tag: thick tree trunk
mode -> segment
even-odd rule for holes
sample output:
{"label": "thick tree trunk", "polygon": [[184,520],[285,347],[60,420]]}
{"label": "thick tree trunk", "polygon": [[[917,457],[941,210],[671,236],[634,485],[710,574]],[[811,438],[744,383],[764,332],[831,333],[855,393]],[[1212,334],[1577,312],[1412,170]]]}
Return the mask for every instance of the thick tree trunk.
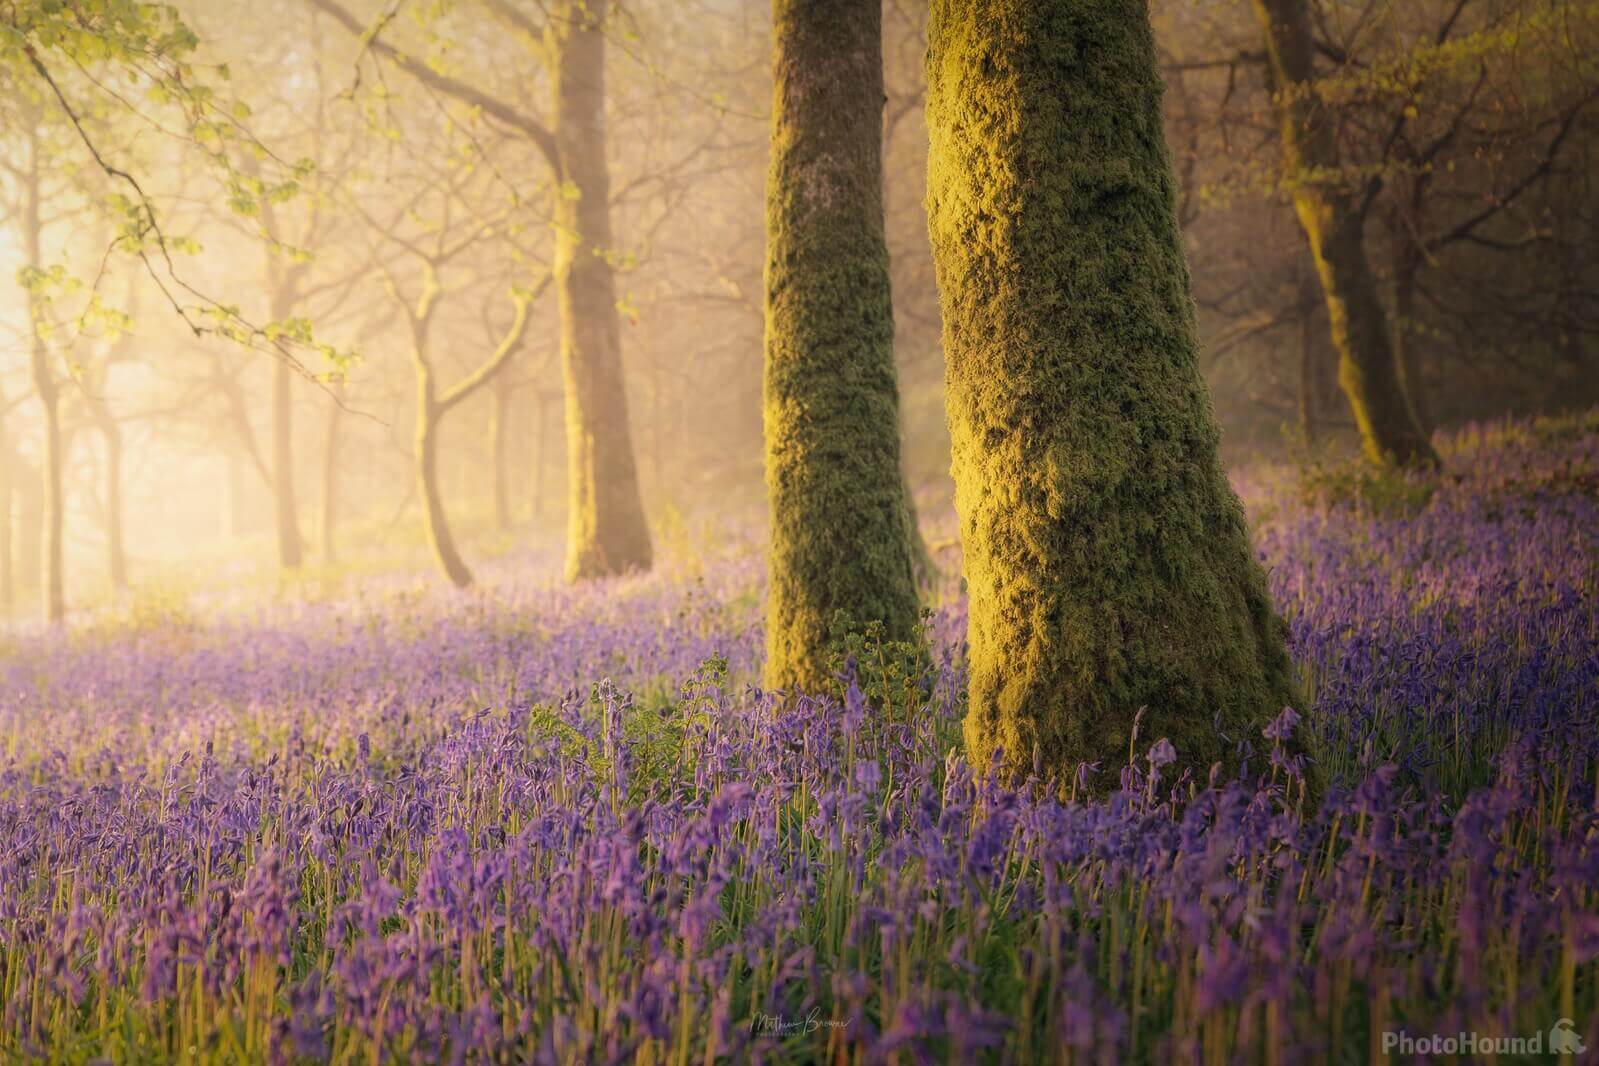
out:
{"label": "thick tree trunk", "polygon": [[552,62],[556,142],[561,171],[552,196],[555,243],[554,267],[560,320],[568,448],[569,511],[566,574],[571,581],[649,569],[653,553],[640,495],[623,376],[615,279],[608,256],[615,254],[611,228],[609,176],[606,157],[603,23],[608,5],[606,0],[560,0],[552,6],[549,37]]}
{"label": "thick tree trunk", "polygon": [[326,425],[322,475],[321,526],[321,553],[324,564],[336,561],[336,545],[339,433],[343,410],[337,399],[330,404]]}
{"label": "thick tree trunk", "polygon": [[1202,773],[1214,761],[1230,761],[1242,741],[1261,747],[1260,727],[1294,699],[1283,624],[1273,612],[1244,518],[1217,458],[1219,434],[1201,373],[1189,282],[1175,212],[1175,182],[1163,138],[1160,79],[1146,0],[934,0],[928,31],[929,221],[945,329],[948,411],[969,598],[970,700],[965,732],[969,759],[980,769],[997,759],[1011,777],[1041,769],[1062,779],[1086,761],[1111,780],[1129,757],[1135,719],[1146,710],[1133,756],[1160,738],[1169,738],[1183,763]]}
{"label": "thick tree trunk", "polygon": [[772,687],[814,690],[829,684],[828,631],[837,611],[857,626],[880,621],[889,640],[909,640],[917,633],[918,605],[900,449],[891,298],[881,190],[882,69],[879,0],[774,0],[774,95],[767,208],[765,415],[766,474],[771,516],[765,682]]}
{"label": "thick tree trunk", "polygon": [[1363,219],[1350,194],[1339,182],[1339,154],[1331,117],[1314,90],[1314,41],[1304,0],[1252,0],[1265,37],[1284,154],[1284,169],[1298,217],[1308,238],[1327,305],[1333,342],[1340,356],[1339,380],[1349,402],[1368,457],[1376,462],[1437,464],[1437,457],[1425,435],[1416,424],[1402,390],[1390,333],[1366,255]]}
{"label": "thick tree trunk", "polygon": [[124,537],[122,472],[123,458],[123,443],[120,429],[114,420],[107,417],[99,424],[106,445],[105,495],[108,575],[113,589],[120,592],[128,586],[128,571]]}
{"label": "thick tree trunk", "polygon": [[277,360],[274,367],[273,395],[273,483],[279,565],[285,569],[299,568],[304,558],[297,514],[293,466],[292,413],[292,370],[285,360]]}
{"label": "thick tree trunk", "polygon": [[437,463],[439,410],[430,374],[425,368],[418,366],[418,404],[415,437],[415,457],[418,488],[423,502],[426,534],[436,562],[444,576],[458,587],[468,587],[472,582],[472,575],[456,548],[448,523],[438,479]]}

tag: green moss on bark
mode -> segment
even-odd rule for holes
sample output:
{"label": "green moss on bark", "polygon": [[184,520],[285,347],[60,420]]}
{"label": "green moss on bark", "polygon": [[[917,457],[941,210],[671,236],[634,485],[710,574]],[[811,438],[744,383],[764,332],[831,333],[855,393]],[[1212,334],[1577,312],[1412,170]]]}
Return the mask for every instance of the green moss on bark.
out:
{"label": "green moss on bark", "polygon": [[879,6],[876,0],[777,0],[774,4],[774,98],[767,215],[765,414],[766,468],[772,521],[766,679],[772,687],[812,690],[828,686],[827,653],[830,623],[841,609],[853,625],[881,622],[887,640],[914,640],[919,616],[901,470],[890,288],[881,194],[880,122],[883,97]]}
{"label": "green moss on bark", "polygon": [[1084,760],[1113,773],[1128,757],[1135,714],[1147,707],[1136,754],[1167,736],[1190,767],[1230,759],[1237,740],[1263,746],[1259,728],[1294,698],[1282,624],[1271,608],[1240,504],[1217,458],[1219,434],[1201,374],[1189,282],[1174,210],[1174,182],[1161,127],[1161,86],[1145,0],[935,0],[928,33],[929,218],[945,327],[948,411],[970,606],[970,709],[964,727],[970,758],[981,767],[1001,748],[1007,770],[1070,773]]}

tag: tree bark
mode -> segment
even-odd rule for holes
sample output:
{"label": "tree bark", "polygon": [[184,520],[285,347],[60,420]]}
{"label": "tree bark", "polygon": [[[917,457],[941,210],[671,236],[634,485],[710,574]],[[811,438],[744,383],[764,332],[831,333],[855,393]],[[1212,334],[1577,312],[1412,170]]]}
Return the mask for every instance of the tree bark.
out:
{"label": "tree bark", "polygon": [[1349,191],[1340,184],[1338,148],[1331,114],[1315,92],[1314,41],[1304,0],[1252,0],[1264,37],[1283,149],[1285,176],[1301,226],[1307,235],[1327,305],[1333,342],[1339,353],[1339,381],[1349,401],[1367,455],[1373,462],[1436,465],[1438,457],[1413,417],[1402,389],[1389,329],[1364,246],[1364,220]]}
{"label": "tree bark", "polygon": [[828,667],[830,627],[837,611],[856,627],[879,621],[888,640],[914,639],[919,615],[900,448],[891,297],[881,189],[881,120],[883,100],[880,4],[875,0],[774,0],[774,93],[767,209],[765,415],[766,473],[771,519],[765,679],[770,687],[814,691],[833,681]]}
{"label": "tree bark", "polygon": [[953,465],[969,595],[970,693],[964,730],[969,759],[980,770],[996,764],[1010,778],[1041,770],[1063,780],[1087,762],[1109,775],[1162,737],[1200,774],[1246,741],[1261,747],[1260,727],[1294,699],[1283,624],[1272,609],[1241,507],[1219,464],[1219,433],[1199,365],[1193,306],[1176,216],[1174,178],[1162,132],[1161,83],[1146,0],[933,0],[928,47],[929,223],[943,316]]}
{"label": "tree bark", "polygon": [[555,113],[554,135],[559,171],[552,198],[555,239],[554,267],[560,320],[568,451],[569,512],[566,575],[571,581],[650,569],[652,549],[640,494],[623,377],[615,279],[609,256],[614,255],[604,112],[604,25],[608,0],[561,0],[553,4],[548,29]]}

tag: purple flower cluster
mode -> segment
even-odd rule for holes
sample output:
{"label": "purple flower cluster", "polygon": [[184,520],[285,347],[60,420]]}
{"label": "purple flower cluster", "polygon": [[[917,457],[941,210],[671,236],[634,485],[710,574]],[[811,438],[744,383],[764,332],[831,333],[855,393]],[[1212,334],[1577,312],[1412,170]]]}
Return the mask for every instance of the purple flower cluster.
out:
{"label": "purple flower cluster", "polygon": [[[578,590],[528,582],[160,624],[126,632],[21,638],[0,666],[0,1058],[566,1062],[665,1061],[1304,1061],[1371,1057],[1387,1031],[1529,1035],[1568,1017],[1599,1046],[1599,760],[1594,757],[1598,431],[1542,440],[1527,427],[1500,427],[1455,441],[1449,481],[1415,515],[1379,516],[1252,491],[1265,553],[1315,700],[1268,725],[1257,747],[1278,756],[1272,781],[1178,791],[1162,772],[1178,754],[1155,736],[1134,761],[1045,788],[1006,789],[967,766],[958,751],[963,673],[960,602],[934,617],[934,658],[921,713],[880,719],[859,694],[779,702],[750,686],[760,653],[756,564],[731,562],[692,584],[669,574]],[[1299,731],[1334,783],[1318,810],[1298,803],[1281,742]]]}

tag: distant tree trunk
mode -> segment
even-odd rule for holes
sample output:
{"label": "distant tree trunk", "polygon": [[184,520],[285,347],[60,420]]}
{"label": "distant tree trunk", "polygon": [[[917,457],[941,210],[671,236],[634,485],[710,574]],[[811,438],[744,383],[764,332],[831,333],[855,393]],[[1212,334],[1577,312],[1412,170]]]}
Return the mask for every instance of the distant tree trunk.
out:
{"label": "distant tree trunk", "polygon": [[652,550],[640,494],[623,378],[616,287],[609,256],[615,254],[610,215],[610,184],[606,156],[603,26],[608,0],[555,0],[549,22],[556,142],[561,172],[552,196],[555,243],[554,266],[561,330],[561,358],[565,377],[569,507],[566,575],[571,581],[650,569]]}
{"label": "distant tree trunk", "polygon": [[1416,275],[1420,265],[1419,256],[1409,242],[1402,239],[1395,257],[1394,265],[1393,320],[1392,327],[1397,369],[1402,392],[1409,405],[1411,415],[1421,433],[1430,439],[1433,426],[1414,320]]}
{"label": "distant tree trunk", "polygon": [[323,452],[321,523],[321,552],[324,563],[333,563],[336,558],[336,541],[339,435],[343,409],[337,395],[329,406],[325,434],[325,447]]}
{"label": "distant tree trunk", "polygon": [[11,455],[16,473],[12,482],[17,502],[16,587],[39,589],[41,583],[44,531],[43,480],[41,471],[25,460],[13,450]]}
{"label": "distant tree trunk", "polygon": [[1247,739],[1260,746],[1260,726],[1294,700],[1283,625],[1272,609],[1240,505],[1220,467],[1218,430],[1198,363],[1199,342],[1175,208],[1175,183],[1162,132],[1161,83],[1146,0],[933,0],[928,34],[929,222],[945,330],[948,413],[969,600],[970,689],[965,731],[969,760],[982,769],[1000,754],[1006,776],[1025,776],[1036,765],[1061,780],[1089,761],[1111,778],[1128,759],[1134,721],[1147,708],[1134,756],[1163,736],[1199,774]]}
{"label": "distant tree trunk", "polygon": [[[918,510],[909,478],[905,473],[904,462],[908,444],[908,425],[902,424],[901,457],[901,470],[907,514],[906,520],[910,539],[914,575],[918,589],[925,594],[932,593],[937,577],[937,569],[920,524]],[[884,223],[884,245],[890,261],[890,288],[893,288],[893,253],[888,247],[888,220],[890,216],[892,183],[888,179],[886,166],[879,165],[881,179],[879,183]],[[889,159],[895,123],[886,112],[881,115],[882,134],[880,151],[882,160]],[[896,382],[898,378],[898,351],[896,347]]]}
{"label": "distant tree trunk", "polygon": [[456,548],[448,523],[439,484],[437,465],[439,407],[430,371],[419,363],[416,369],[418,380],[418,402],[415,435],[415,456],[418,488],[423,501],[426,533],[436,561],[442,573],[457,587],[468,587],[472,582],[472,575]]}
{"label": "distant tree trunk", "polygon": [[283,569],[297,569],[303,562],[303,550],[298,521],[294,484],[292,422],[292,369],[284,359],[275,361],[273,384],[273,483],[279,563]]}
{"label": "distant tree trunk", "polygon": [[891,298],[881,192],[881,114],[883,102],[880,0],[774,0],[774,94],[767,204],[765,416],[766,474],[771,516],[765,676],[768,686],[811,691],[829,684],[829,627],[837,611],[857,626],[880,621],[889,640],[914,639],[919,613],[900,449]]}
{"label": "distant tree trunk", "polygon": [[[43,469],[42,500],[44,512],[45,537],[41,595],[44,617],[53,625],[64,618],[63,562],[64,509],[59,387],[52,370],[39,316],[42,312],[36,294],[30,291],[28,301],[30,316],[30,366],[32,381],[43,412]],[[39,143],[32,135],[29,170],[24,181],[23,229],[25,262],[28,266],[37,269],[43,268]]]}
{"label": "distant tree trunk", "polygon": [[1315,309],[1320,296],[1318,283],[1314,273],[1302,270],[1297,312],[1298,334],[1298,403],[1301,433],[1306,444],[1315,444],[1319,435],[1318,413],[1320,376],[1318,372],[1317,357]]}
{"label": "distant tree trunk", "polygon": [[533,472],[532,495],[532,513],[535,518],[543,517],[547,512],[547,504],[551,489],[548,482],[550,460],[548,442],[551,419],[551,407],[562,402],[562,393],[534,390],[534,400],[537,420],[532,441],[533,451],[531,462]]}
{"label": "distant tree trunk", "polygon": [[495,379],[492,392],[491,433],[493,496],[496,529],[502,532],[508,531],[512,525],[510,511],[508,483],[508,423],[512,390],[506,376],[502,374]]}
{"label": "distant tree trunk", "polygon": [[13,496],[13,468],[14,464],[9,437],[4,421],[4,399],[0,396],[0,609],[9,615],[14,606],[15,595],[13,561],[13,527],[14,519]]}
{"label": "distant tree trunk", "polygon": [[1328,308],[1332,338],[1340,356],[1339,379],[1348,399],[1368,457],[1376,462],[1437,464],[1437,457],[1425,435],[1416,424],[1402,390],[1388,325],[1364,248],[1364,220],[1350,193],[1339,184],[1339,153],[1331,116],[1314,91],[1314,43],[1305,0],[1252,0],[1265,37],[1284,154],[1284,168],[1300,223],[1307,235]]}
{"label": "distant tree trunk", "polygon": [[113,589],[120,592],[128,587],[128,571],[124,537],[124,512],[122,479],[123,443],[121,431],[115,420],[107,415],[99,424],[106,448],[105,492],[108,575]]}

